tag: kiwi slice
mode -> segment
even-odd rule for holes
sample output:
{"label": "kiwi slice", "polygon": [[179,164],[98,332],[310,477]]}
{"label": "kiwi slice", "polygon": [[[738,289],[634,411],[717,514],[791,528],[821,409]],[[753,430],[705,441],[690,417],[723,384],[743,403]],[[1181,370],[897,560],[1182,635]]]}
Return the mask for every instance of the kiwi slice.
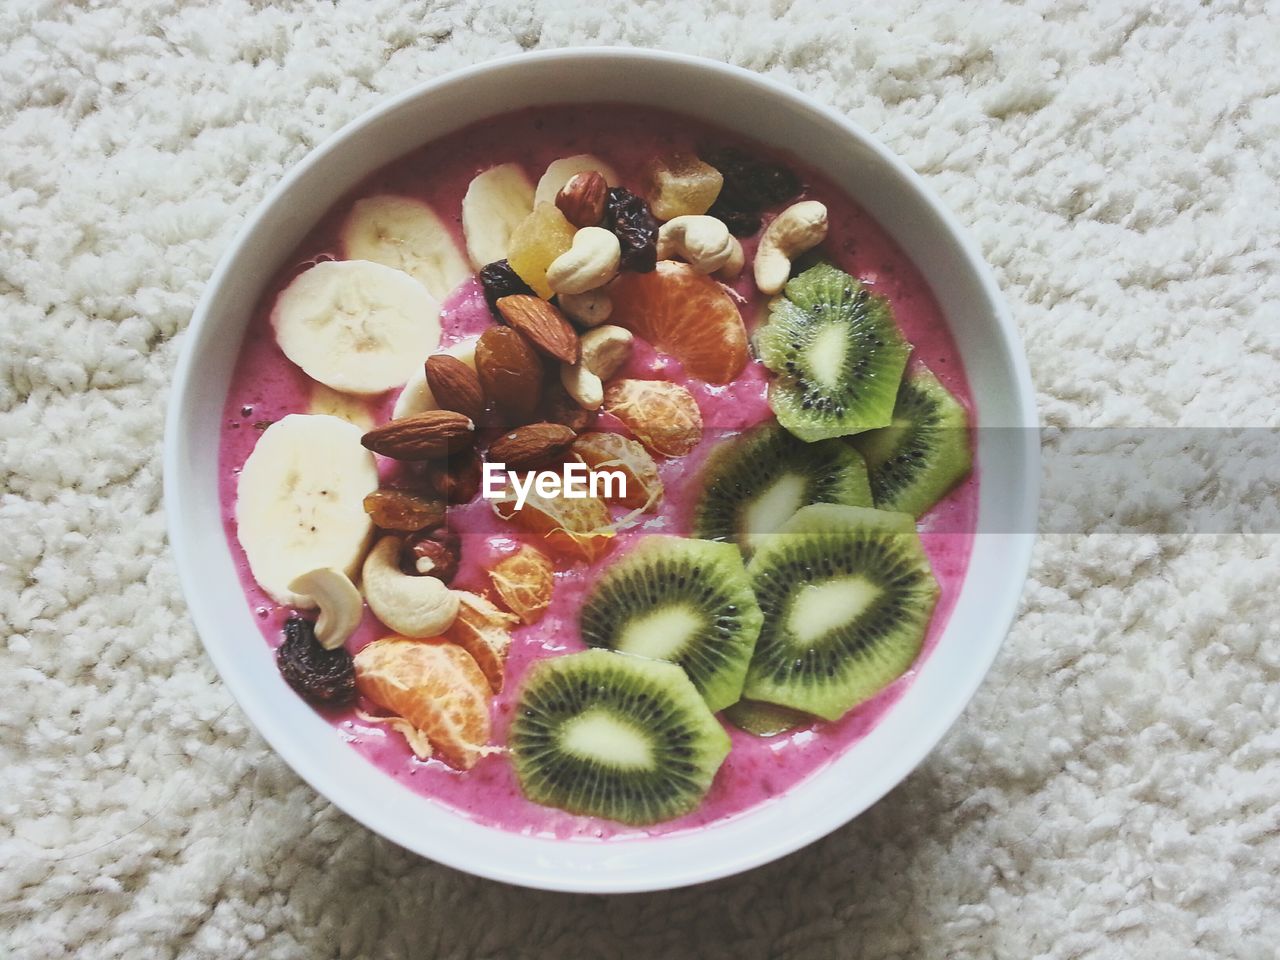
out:
{"label": "kiwi slice", "polygon": [[[939,592],[919,538],[902,514],[880,516],[863,508],[820,505],[801,510],[792,521],[759,545],[747,569],[765,619],[744,687],[744,696],[834,720],[881,690],[909,667],[918,655]],[[823,514],[826,528],[818,526]]]}
{"label": "kiwi slice", "polygon": [[697,807],[730,748],[729,738],[683,670],[673,664],[598,649],[539,661],[528,672],[519,695],[509,738],[515,772],[523,792],[530,801],[580,814],[603,817],[635,825],[655,823],[685,814]]}
{"label": "kiwi slice", "polygon": [[735,540],[745,549],[752,549],[757,537],[774,532],[802,506],[819,502],[871,506],[872,502],[866,467],[859,454],[842,441],[832,440],[806,443],[775,424],[765,424],[720,445],[712,453],[701,471],[702,492],[696,505],[693,520],[694,535],[708,540]]}
{"label": "kiwi slice", "polygon": [[734,726],[754,736],[765,738],[774,736],[813,723],[816,718],[788,708],[766,703],[743,699],[724,710],[724,718]]}
{"label": "kiwi slice", "polygon": [[771,303],[769,320],[758,332],[759,357],[778,377],[770,384],[769,401],[781,425],[803,440],[812,441],[889,426],[895,397],[910,349],[896,325],[886,300],[872,295],[860,281],[824,262],[806,270],[787,282],[783,294]]}
{"label": "kiwi slice", "polygon": [[683,668],[714,713],[738,700],[763,618],[747,580],[741,555],[734,545],[672,536],[649,536],[603,574],[584,601],[580,617],[581,638],[590,646],[608,648],[632,655],[675,662]]}
{"label": "kiwi slice", "polygon": [[971,469],[972,460],[968,431],[968,418],[964,408],[927,368],[917,367],[903,381],[898,391],[890,426],[860,434],[849,441],[866,459],[875,507],[920,516],[956,485]]}

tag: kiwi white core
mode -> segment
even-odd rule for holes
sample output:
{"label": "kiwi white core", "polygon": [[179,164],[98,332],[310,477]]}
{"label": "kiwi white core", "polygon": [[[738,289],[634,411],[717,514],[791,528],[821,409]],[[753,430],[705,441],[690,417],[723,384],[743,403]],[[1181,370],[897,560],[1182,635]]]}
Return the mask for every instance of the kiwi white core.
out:
{"label": "kiwi white core", "polygon": [[651,659],[671,660],[680,653],[704,625],[703,617],[696,609],[682,605],[674,605],[661,608],[631,621],[623,631],[615,649],[621,652]]}
{"label": "kiwi white core", "polygon": [[652,747],[649,739],[643,732],[601,708],[593,708],[566,722],[561,733],[561,745],[568,752],[578,757],[621,769],[649,769],[653,763]]}
{"label": "kiwi white core", "polygon": [[881,591],[877,585],[861,577],[844,577],[804,586],[795,596],[788,617],[788,629],[797,642],[808,647],[815,644],[830,632],[853,621],[869,608]]}
{"label": "kiwi white core", "polygon": [[809,344],[805,352],[805,363],[809,377],[828,390],[839,387],[849,345],[847,329],[839,323],[829,323],[820,330]]}
{"label": "kiwi white core", "polygon": [[740,531],[747,546],[754,549],[758,544],[757,539],[762,535],[773,533],[806,503],[804,496],[807,483],[806,478],[797,474],[786,474],[779,478],[745,508],[743,515],[744,530]]}

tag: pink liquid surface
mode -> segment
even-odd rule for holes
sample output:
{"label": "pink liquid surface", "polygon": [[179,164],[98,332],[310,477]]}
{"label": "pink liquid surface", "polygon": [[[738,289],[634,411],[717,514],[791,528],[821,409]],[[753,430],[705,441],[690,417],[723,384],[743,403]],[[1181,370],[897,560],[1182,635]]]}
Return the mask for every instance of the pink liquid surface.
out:
{"label": "pink liquid surface", "polygon": [[[737,137],[672,114],[614,104],[584,108],[542,108],[497,118],[434,142],[378,172],[334,208],[297,249],[252,318],[227,398],[220,450],[221,498],[225,529],[251,606],[270,649],[278,645],[289,610],[276,604],[256,585],[235,534],[236,478],[261,432],[257,425],[308,409],[309,379],[281,354],[272,334],[268,316],[278,291],[314,258],[341,258],[336,233],[353,199],[385,191],[428,201],[456,230],[461,247],[460,201],[473,175],[496,163],[519,162],[535,181],[551,160],[576,153],[594,153],[618,170],[624,185],[639,190],[642,166],[656,154],[711,144],[735,144],[766,153]],[[485,825],[529,835],[586,840],[633,838],[685,831],[736,816],[785,792],[865,736],[896,702],[937,643],[961,588],[971,548],[979,481],[975,472],[920,522],[924,545],[942,592],[915,669],[842,718],[763,740],[728,727],[733,746],[701,807],[683,818],[640,829],[535,805],[522,797],[507,757],[490,755],[467,773],[455,771],[436,760],[419,761],[396,731],[360,720],[351,708],[326,714],[335,727],[380,773]],[[659,464],[667,493],[658,510],[618,534],[613,549],[594,565],[558,560],[553,603],[540,623],[515,630],[503,691],[492,702],[493,743],[503,744],[524,671],[537,659],[582,649],[576,615],[596,575],[647,533],[687,533],[698,467],[717,441],[772,416],[765,397],[767,371],[754,359],[736,382],[717,388],[684,378],[678,363],[638,342],[625,376],[668,379],[686,385],[698,401],[706,427],[705,439],[688,457]],[[809,196],[828,205],[830,226],[825,252],[835,263],[887,298],[905,335],[914,346],[912,363],[924,363],[970,409],[970,394],[957,351],[936,301],[921,276],[882,229],[830,183],[791,157],[778,157],[802,175]],[[450,513],[450,527],[462,536],[463,564],[453,586],[480,592],[488,583],[485,571],[497,558],[516,549],[523,536],[493,514],[490,503],[479,499]],[[443,304],[443,345],[478,333],[494,322],[475,280],[462,284]],[[754,330],[764,307],[747,268],[734,286],[748,330]],[[347,645],[352,652],[390,632],[366,611],[365,620]],[[369,403],[379,422],[389,419],[396,391]],[[603,414],[596,429],[625,430]],[[275,670],[273,658],[263,656],[262,670]],[[384,460],[382,471],[392,474],[399,468]],[[755,241],[744,241],[749,264]]]}

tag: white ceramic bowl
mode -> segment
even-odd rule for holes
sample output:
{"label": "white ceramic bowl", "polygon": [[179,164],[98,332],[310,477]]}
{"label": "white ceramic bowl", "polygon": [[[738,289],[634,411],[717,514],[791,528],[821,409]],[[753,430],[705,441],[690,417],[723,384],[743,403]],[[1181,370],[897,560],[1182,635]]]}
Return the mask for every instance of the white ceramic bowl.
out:
{"label": "white ceramic bowl", "polygon": [[410,850],[470,873],[537,888],[600,893],[670,888],[718,878],[773,860],[821,837],[867,809],[915,767],[949,728],[980,684],[1011,622],[1029,564],[1037,503],[1038,451],[1034,429],[981,431],[979,530],[1016,531],[977,535],[967,577],[944,634],[903,697],[871,733],[824,769],[775,800],[736,818],[691,832],[640,841],[570,842],[531,838],[478,825],[384,777],[283,683],[241,591],[220,518],[217,462],[221,413],[241,338],[263,288],[319,217],[358,180],[413,148],[482,118],[529,105],[583,101],[615,101],[672,108],[785,149],[796,149],[875,217],[918,265],[941,304],[965,365],[981,427],[1036,427],[1034,396],[1023,351],[991,275],[975,248],[919,177],[860,128],[794,91],[744,70],[701,59],[640,50],[580,49],[526,55],[475,66],[407,91],[348,125],[302,161],[255,211],[222,259],[194,314],[176,373],[166,428],[165,493],[170,539],[194,622],[213,661],[250,720],[299,775],[355,819]]}

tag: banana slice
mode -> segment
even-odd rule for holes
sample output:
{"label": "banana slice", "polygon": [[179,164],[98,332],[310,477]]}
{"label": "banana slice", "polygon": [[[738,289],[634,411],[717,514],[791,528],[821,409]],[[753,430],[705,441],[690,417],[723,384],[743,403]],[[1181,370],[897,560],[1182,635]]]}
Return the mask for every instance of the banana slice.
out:
{"label": "banana slice", "polygon": [[589,154],[581,154],[555,160],[549,165],[537,184],[534,199],[534,203],[547,202],[554,203],[556,196],[569,179],[577,173],[594,170],[600,173],[611,187],[618,184],[619,178],[615,171],[603,161]]}
{"label": "banana slice", "polygon": [[[426,382],[424,362],[418,364],[413,375],[403,388],[395,403],[391,419],[399,419],[439,407]],[[459,341],[442,351],[460,359],[474,370],[476,366],[475,354],[478,337],[471,337]]]}
{"label": "banana slice", "polygon": [[339,392],[372,395],[403,385],[413,374],[418,361],[438,345],[440,336],[439,305],[421,284],[402,271],[366,260],[320,262],[299,275],[279,294],[271,316],[277,340],[286,356],[314,379]]}
{"label": "banana slice", "polygon": [[307,413],[334,416],[352,423],[366,431],[375,426],[375,420],[366,400],[362,397],[346,393],[341,393],[317,381],[313,381],[310,386],[308,408]]}
{"label": "banana slice", "polygon": [[374,456],[361,445],[361,429],[333,416],[294,414],[275,422],[262,433],[239,475],[235,513],[237,534],[255,580],[276,602],[301,608],[316,607],[315,599],[289,589],[295,578],[320,568],[333,568],[352,578],[358,573],[374,529],[362,499],[379,487]]}
{"label": "banana slice", "polygon": [[472,271],[459,250],[450,229],[427,203],[408,197],[383,194],[361,199],[355,203],[341,231],[341,241],[346,259],[368,260],[404,271],[422,283],[436,300],[443,301],[458,284],[471,277]]}
{"label": "banana slice", "polygon": [[472,180],[462,201],[462,220],[468,255],[474,268],[478,270],[486,264],[506,258],[512,230],[533,210],[534,187],[521,167],[512,162],[487,169]]}

